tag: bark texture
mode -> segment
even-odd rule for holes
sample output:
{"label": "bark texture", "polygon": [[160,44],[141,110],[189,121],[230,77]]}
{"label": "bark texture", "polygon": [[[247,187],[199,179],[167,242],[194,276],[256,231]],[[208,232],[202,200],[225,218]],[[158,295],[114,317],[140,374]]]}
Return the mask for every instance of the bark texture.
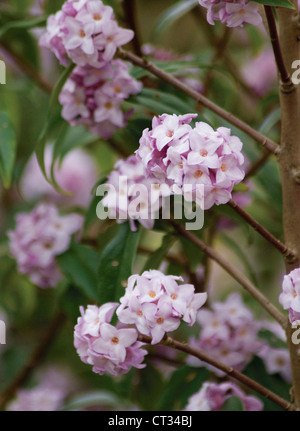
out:
{"label": "bark texture", "polygon": [[[281,148],[278,157],[282,180],[283,204],[283,226],[286,246],[290,248],[298,255],[298,259],[293,262],[286,260],[286,269],[287,273],[296,267],[300,267],[300,262],[299,258],[300,254],[300,86],[291,87],[281,82],[280,89],[281,119]],[[291,66],[294,60],[300,59],[300,28],[299,15],[297,11],[284,8],[277,8],[277,12],[279,28],[279,38],[285,64],[290,74],[294,73]],[[288,323],[287,334],[287,339],[291,358],[293,381],[293,397],[295,402],[298,407],[300,406],[300,346],[292,344],[292,334],[293,330]]]}

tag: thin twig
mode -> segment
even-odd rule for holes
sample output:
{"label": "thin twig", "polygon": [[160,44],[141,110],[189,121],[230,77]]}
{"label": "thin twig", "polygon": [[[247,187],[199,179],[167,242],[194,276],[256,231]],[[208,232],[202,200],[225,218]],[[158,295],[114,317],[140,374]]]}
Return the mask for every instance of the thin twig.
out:
{"label": "thin twig", "polygon": [[135,14],[136,12],[136,1],[134,0],[124,0],[123,3],[123,8],[125,16],[126,21],[129,26],[134,32],[135,35],[132,41],[132,44],[135,54],[139,56],[142,56],[140,37],[136,22]]}
{"label": "thin twig", "polygon": [[[270,400],[285,410],[290,411],[299,411],[293,404],[286,400],[282,398],[259,383],[242,373],[225,364],[218,360],[208,355],[204,352],[200,350],[194,348],[184,343],[179,342],[169,337],[165,336],[165,338],[158,344],[161,344],[169,347],[183,352],[193,356],[211,365],[225,373],[232,378],[233,378],[240,382],[249,388],[260,394],[265,398]],[[147,343],[151,343],[152,338],[144,335],[139,335],[139,341]]]}
{"label": "thin twig", "polygon": [[235,116],[217,105],[195,90],[175,77],[159,68],[144,58],[140,58],[134,54],[119,48],[119,53],[120,57],[131,62],[148,71],[186,94],[197,102],[203,105],[236,127],[243,131],[270,151],[276,154],[279,154],[279,147],[276,143],[269,139]]}
{"label": "thin twig", "polygon": [[0,398],[0,411],[3,410],[7,403],[14,395],[17,390],[23,386],[37,366],[41,363],[50,347],[55,337],[65,321],[66,317],[63,312],[59,312],[54,319],[37,348],[36,348],[28,362],[17,376],[9,386],[5,389]]}
{"label": "thin twig", "polygon": [[298,259],[297,255],[284,244],[273,235],[258,222],[249,214],[244,210],[234,201],[230,200],[227,204],[237,213],[255,230],[270,243],[281,252],[285,259],[290,262],[294,262]]}
{"label": "thin twig", "polygon": [[200,239],[174,220],[170,220],[170,222],[179,234],[184,237],[188,239],[198,247],[212,259],[217,263],[229,274],[256,299],[273,318],[286,330],[288,319],[269,301],[267,297],[256,288],[247,277],[227,261],[215,251],[208,246]]}
{"label": "thin twig", "polygon": [[264,7],[268,24],[271,42],[278,71],[280,75],[281,81],[285,92],[291,92],[295,90],[295,86],[291,80],[290,76],[285,64],[283,57],[279,39],[276,23],[272,8],[271,6],[265,6]]}

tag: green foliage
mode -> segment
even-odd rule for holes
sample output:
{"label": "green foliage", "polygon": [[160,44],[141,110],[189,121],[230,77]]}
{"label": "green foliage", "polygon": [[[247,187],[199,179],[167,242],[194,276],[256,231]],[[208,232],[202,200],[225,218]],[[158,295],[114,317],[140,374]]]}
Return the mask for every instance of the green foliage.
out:
{"label": "green foliage", "polygon": [[0,112],[0,172],[4,185],[4,187],[8,188],[11,182],[14,165],[16,153],[16,148],[17,146],[15,130],[9,117],[5,112]]}
{"label": "green foliage", "polygon": [[154,32],[155,36],[158,36],[170,26],[187,13],[189,12],[198,5],[198,0],[183,0],[175,2],[175,4],[163,11],[163,12],[158,19],[155,27]]}
{"label": "green foliage", "polygon": [[98,283],[98,298],[99,304],[118,301],[123,294],[125,289],[127,280],[131,273],[133,263],[136,252],[139,239],[139,231],[136,232],[132,232],[128,223],[125,223],[121,225],[118,233],[112,241],[106,246],[101,255],[99,264]]}
{"label": "green foliage", "polygon": [[271,347],[275,349],[285,349],[287,348],[287,344],[279,338],[272,332],[269,330],[265,329],[261,329],[258,333],[258,337],[262,340],[266,342]]}
{"label": "green foliage", "polygon": [[272,6],[277,7],[283,7],[291,9],[295,9],[295,7],[292,1],[288,0],[249,0],[260,4]]}
{"label": "green foliage", "polygon": [[163,237],[161,246],[154,252],[150,255],[145,264],[143,270],[144,271],[152,269],[159,269],[160,266],[163,261],[169,250],[173,245],[176,240],[176,238],[172,235],[167,234]]}
{"label": "green foliage", "polygon": [[243,411],[244,409],[244,407],[242,402],[240,398],[234,396],[229,398],[228,398],[223,405],[221,409],[221,411]]}
{"label": "green foliage", "polygon": [[189,397],[200,390],[203,383],[207,380],[209,373],[206,368],[193,368],[187,365],[183,365],[178,370],[174,371],[167,383],[166,388],[159,401],[159,408],[162,410],[182,410],[186,405],[188,401]]}
{"label": "green foliage", "polygon": [[72,243],[69,249],[64,253],[57,257],[58,262],[62,271],[67,277],[71,283],[78,287],[87,298],[93,300],[97,300],[97,285],[98,279],[97,275],[98,271],[99,261],[98,253],[94,251],[90,248],[80,244]]}
{"label": "green foliage", "polygon": [[[276,374],[272,375],[268,374],[268,373],[262,360],[258,357],[254,357],[253,361],[242,372],[270,390],[274,392],[283,398],[288,400],[289,398],[290,385],[285,381],[284,381],[280,375]],[[283,410],[271,401],[263,397],[258,394],[255,394],[263,401],[264,405],[264,410],[272,411]]]}

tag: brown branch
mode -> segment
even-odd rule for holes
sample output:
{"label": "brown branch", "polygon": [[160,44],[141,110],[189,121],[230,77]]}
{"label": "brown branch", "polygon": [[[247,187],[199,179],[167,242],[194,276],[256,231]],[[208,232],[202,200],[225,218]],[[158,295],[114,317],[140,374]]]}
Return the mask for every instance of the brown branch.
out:
{"label": "brown branch", "polygon": [[[161,344],[169,347],[183,352],[193,356],[211,365],[225,373],[230,377],[233,378],[276,404],[285,410],[290,411],[299,411],[293,404],[286,400],[282,398],[259,383],[242,373],[225,364],[218,360],[208,355],[204,352],[200,350],[194,348],[184,343],[179,342],[169,337],[165,336],[165,338],[158,344]],[[147,343],[151,343],[152,338],[144,335],[139,335],[139,341]]]}
{"label": "brown branch", "polygon": [[52,322],[40,343],[35,350],[32,355],[28,362],[17,376],[9,386],[5,389],[0,398],[0,411],[3,410],[7,403],[14,395],[17,390],[23,386],[37,366],[42,362],[50,347],[55,337],[65,321],[66,316],[63,312],[59,312]]}
{"label": "brown branch", "polygon": [[217,263],[229,274],[249,293],[254,297],[275,320],[286,330],[288,319],[269,301],[267,297],[256,288],[247,277],[227,261],[215,251],[208,246],[200,239],[174,220],[170,220],[170,222],[179,234],[184,237],[188,239],[198,247],[212,259]]}
{"label": "brown branch", "polygon": [[125,16],[126,21],[129,26],[134,32],[135,35],[132,41],[132,44],[135,54],[139,56],[142,56],[141,44],[140,39],[139,32],[137,26],[135,17],[136,1],[134,0],[124,0],[123,3],[123,8]]}
{"label": "brown branch", "polygon": [[297,255],[284,244],[280,241],[259,223],[249,214],[244,210],[234,201],[230,200],[227,204],[238,214],[256,231],[270,243],[281,252],[284,257],[287,261],[292,262],[297,260]]}
{"label": "brown branch", "polygon": [[271,6],[265,6],[264,7],[268,24],[271,42],[278,71],[279,72],[284,92],[291,92],[295,90],[295,86],[291,80],[290,76],[285,64],[283,57],[276,25],[274,14]]}
{"label": "brown branch", "polygon": [[197,102],[203,105],[224,119],[244,132],[270,151],[276,154],[279,154],[279,147],[276,143],[269,139],[235,116],[217,105],[195,90],[175,77],[159,68],[144,58],[140,58],[134,54],[119,48],[119,53],[120,57],[131,62],[148,71],[186,94]]}

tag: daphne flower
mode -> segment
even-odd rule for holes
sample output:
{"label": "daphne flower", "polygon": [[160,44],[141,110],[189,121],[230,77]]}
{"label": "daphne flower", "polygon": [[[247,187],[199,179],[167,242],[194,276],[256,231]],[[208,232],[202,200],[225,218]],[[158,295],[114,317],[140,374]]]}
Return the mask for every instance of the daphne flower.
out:
{"label": "daphne flower", "polygon": [[64,216],[60,216],[56,208],[52,205],[41,204],[30,213],[17,214],[17,225],[15,230],[8,232],[11,253],[18,263],[18,268],[21,273],[26,274],[30,277],[32,281],[42,288],[55,286],[62,277],[54,258],[68,249],[71,241],[72,235],[80,230],[82,223],[82,217],[76,214],[71,214]]}
{"label": "daphne flower", "polygon": [[199,0],[199,4],[207,9],[207,20],[209,24],[214,25],[214,21],[219,20],[224,23],[229,27],[243,27],[245,23],[249,23],[255,25],[261,25],[262,19],[258,11],[258,5],[247,0],[238,0],[238,2],[231,0],[223,1],[225,0]]}
{"label": "daphne flower", "polygon": [[294,313],[300,313],[300,268],[295,268],[297,269],[292,270],[289,274],[284,276],[282,287],[282,292],[279,297],[279,301],[283,308],[289,310],[291,323],[296,320]]}
{"label": "daphne flower", "polygon": [[95,306],[89,306],[85,312],[81,306],[81,318],[80,316],[74,330],[74,345],[82,361],[93,366],[93,371],[101,375],[107,373],[114,375],[124,374],[129,371],[132,367],[141,368],[145,366],[142,362],[147,352],[140,348],[144,345],[137,341],[138,334],[136,329],[127,327],[119,324],[116,328],[110,324],[113,313],[118,304],[112,303],[108,303],[103,305],[99,308]]}
{"label": "daphne flower", "polygon": [[194,323],[196,313],[205,302],[207,298],[207,293],[195,294],[194,290],[194,286],[186,284],[177,284],[183,279],[173,276],[167,276],[156,270],[146,271],[140,276],[136,275],[129,278],[125,294],[120,300],[121,304],[117,310],[117,314],[121,323],[135,324],[138,330],[143,334],[152,336],[152,344],[156,344],[162,339],[166,332],[174,331],[180,324],[180,319],[182,318],[191,325]]}
{"label": "daphne flower", "polygon": [[202,385],[202,389],[198,392],[189,398],[187,406],[185,407],[185,411],[217,411],[221,410],[226,400],[234,396],[240,398],[245,411],[259,411],[263,409],[263,403],[257,398],[253,396],[245,395],[241,389],[232,383],[224,383],[218,384],[211,382],[207,382]]}

